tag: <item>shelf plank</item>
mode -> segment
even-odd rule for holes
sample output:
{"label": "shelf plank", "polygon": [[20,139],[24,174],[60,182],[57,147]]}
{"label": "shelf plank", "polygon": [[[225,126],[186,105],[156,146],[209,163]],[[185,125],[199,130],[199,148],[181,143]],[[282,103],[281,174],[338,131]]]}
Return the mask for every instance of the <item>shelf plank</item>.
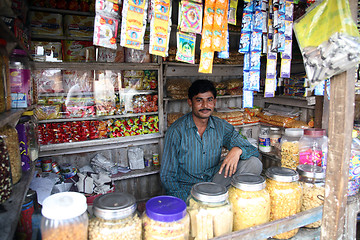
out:
{"label": "shelf plank", "polygon": [[[242,95],[221,95],[223,96],[218,96],[215,98],[220,99],[233,98],[242,97]],[[174,99],[170,97],[164,97],[163,100],[166,101],[187,101],[187,98],[181,99]]]}
{"label": "shelf plank", "polygon": [[0,114],[0,127],[2,127],[8,124],[12,125],[16,125],[15,124],[20,117],[27,109],[11,109],[10,111],[6,111],[6,112]]}
{"label": "shelf plank", "polygon": [[95,13],[93,12],[88,12],[76,11],[61,9],[48,8],[44,7],[38,7],[32,6],[31,5],[30,10],[37,11],[39,11],[53,13],[67,14],[72,15],[76,15],[91,16],[95,16]]}
{"label": "shelf plank", "polygon": [[35,34],[31,37],[34,42],[34,40],[38,41],[43,40],[43,41],[50,40],[58,41],[62,40],[79,41],[93,41],[93,37],[83,37],[65,36],[60,36],[42,35]]}
{"label": "shelf plank", "polygon": [[40,123],[53,123],[57,122],[82,121],[101,120],[110,119],[116,119],[123,118],[134,117],[144,115],[158,115],[158,112],[148,112],[144,113],[132,113],[120,115],[99,116],[92,117],[74,118],[65,118],[53,119],[43,120],[37,121]]}
{"label": "shelf plank", "polygon": [[29,171],[23,173],[22,177],[18,183],[13,186],[13,191],[10,197],[6,202],[1,205],[5,210],[4,212],[0,212],[0,239],[6,240],[7,239],[12,240],[16,229],[23,202],[24,200],[31,181],[33,177],[35,169],[33,163]]}
{"label": "shelf plank", "polygon": [[133,178],[146,176],[150,175],[157,174],[160,172],[160,166],[151,166],[153,167],[149,167],[142,169],[131,170],[130,172],[126,173],[120,173],[120,172],[116,174],[111,176],[111,180],[113,181],[117,181],[122,180]]}
{"label": "shelf plank", "polygon": [[[170,66],[178,66],[195,67],[199,67],[199,64],[194,64],[179,62],[164,62],[165,65]],[[220,67],[229,67],[227,68],[236,67],[243,67],[243,64],[213,64],[213,67],[217,68]]]}
{"label": "shelf plank", "polygon": [[35,70],[38,69],[47,69],[74,70],[129,70],[159,70],[160,64],[158,63],[117,63],[83,62],[33,62],[32,64]]}
{"label": "shelf plank", "polygon": [[276,96],[274,97],[269,98],[265,98],[262,100],[266,103],[269,103],[285,105],[295,107],[306,108],[311,109],[315,109],[315,107],[314,105],[310,105],[307,103],[312,103],[312,97],[305,97],[285,96]]}

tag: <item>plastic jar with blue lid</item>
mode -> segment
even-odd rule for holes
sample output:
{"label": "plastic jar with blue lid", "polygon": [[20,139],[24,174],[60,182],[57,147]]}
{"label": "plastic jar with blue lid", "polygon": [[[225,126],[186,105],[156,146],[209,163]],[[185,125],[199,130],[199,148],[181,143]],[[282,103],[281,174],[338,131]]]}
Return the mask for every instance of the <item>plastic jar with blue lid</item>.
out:
{"label": "plastic jar with blue lid", "polygon": [[186,210],[187,207],[185,202],[177,197],[169,196],[157,196],[147,201],[146,206],[146,210],[142,216],[143,228],[143,240],[157,239],[186,240],[189,238],[190,221],[189,216]]}

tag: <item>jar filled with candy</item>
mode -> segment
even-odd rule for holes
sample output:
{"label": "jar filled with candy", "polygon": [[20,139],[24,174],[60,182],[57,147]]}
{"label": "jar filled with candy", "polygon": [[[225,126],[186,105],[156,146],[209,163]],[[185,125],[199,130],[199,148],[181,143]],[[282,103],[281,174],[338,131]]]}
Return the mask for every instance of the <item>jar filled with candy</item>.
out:
{"label": "jar filled with candy", "polygon": [[295,170],[296,168],[299,164],[299,141],[303,134],[303,129],[297,128],[287,128],[289,129],[285,129],[285,133],[283,137],[281,139],[281,167],[286,167]]}

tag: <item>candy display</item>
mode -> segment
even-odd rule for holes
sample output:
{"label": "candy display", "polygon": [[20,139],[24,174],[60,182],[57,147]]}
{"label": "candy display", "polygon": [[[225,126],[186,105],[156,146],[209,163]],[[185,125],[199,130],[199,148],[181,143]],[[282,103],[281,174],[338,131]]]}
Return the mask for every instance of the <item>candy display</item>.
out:
{"label": "candy display", "polygon": [[[298,173],[294,170],[288,168],[278,167],[271,167],[266,170],[266,175],[267,179],[266,184],[266,188],[270,195],[270,221],[276,220],[290,216],[299,213],[301,208],[302,200],[302,189],[298,181],[299,177]],[[293,237],[297,233],[299,229],[298,228],[290,231],[273,236],[273,238],[280,239],[287,239]]]}
{"label": "candy display", "polygon": [[232,207],[228,199],[228,193],[226,188],[218,184],[209,182],[196,183],[192,188],[191,193],[187,201],[187,211],[190,217],[190,234],[192,238],[199,239],[204,239],[204,240],[230,233],[232,232],[232,228],[233,214]]}
{"label": "candy display", "polygon": [[264,177],[248,174],[240,175],[233,179],[232,186],[229,190],[229,199],[233,207],[234,215],[234,222],[233,231],[237,231],[265,223],[270,220],[270,196],[268,192],[265,188],[266,183]]}
{"label": "candy display", "polygon": [[29,15],[30,19],[31,29],[31,34],[34,35],[43,35],[58,36],[62,36],[63,34],[63,19],[61,14],[50,13],[44,12],[38,12],[30,11]]}
{"label": "candy display", "polygon": [[132,99],[132,112],[135,113],[155,112],[159,111],[158,110],[158,105],[157,101],[158,99],[158,95],[153,95],[147,94],[149,95],[134,95]]}
{"label": "candy display", "polygon": [[327,154],[327,144],[328,140],[325,133],[325,129],[318,129],[305,129],[304,134],[299,141],[299,164],[308,164],[320,166],[325,168],[326,164]]}

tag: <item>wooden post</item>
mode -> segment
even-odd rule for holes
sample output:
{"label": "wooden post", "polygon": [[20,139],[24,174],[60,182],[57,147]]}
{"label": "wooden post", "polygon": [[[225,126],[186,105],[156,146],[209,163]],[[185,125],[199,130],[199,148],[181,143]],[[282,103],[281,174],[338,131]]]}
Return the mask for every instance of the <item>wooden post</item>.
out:
{"label": "wooden post", "polygon": [[[351,132],[353,127],[354,113],[355,87],[355,82],[356,70],[353,68],[332,78],[331,77],[330,94],[329,117],[328,135],[329,137],[329,144],[326,175],[325,196],[322,221],[321,236],[321,240],[340,239],[344,230],[345,214],[345,210],[347,203],[347,191],[349,168],[349,163],[351,144]],[[357,15],[357,0],[349,0],[353,18],[356,19]]]}

